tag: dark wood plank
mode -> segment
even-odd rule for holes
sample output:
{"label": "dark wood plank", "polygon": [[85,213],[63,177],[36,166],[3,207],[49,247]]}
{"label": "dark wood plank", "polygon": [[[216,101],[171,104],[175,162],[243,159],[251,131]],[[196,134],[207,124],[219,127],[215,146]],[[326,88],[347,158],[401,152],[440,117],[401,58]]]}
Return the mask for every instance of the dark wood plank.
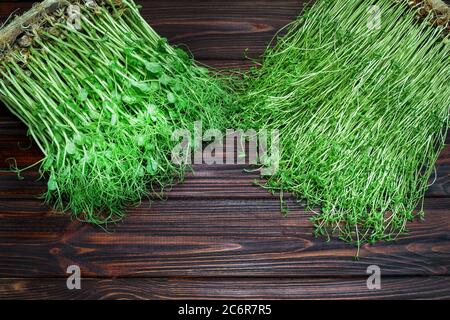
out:
{"label": "dark wood plank", "polygon": [[[380,290],[367,290],[366,278],[315,278],[311,279],[293,278],[233,278],[229,279],[191,278],[182,279],[178,278],[90,279],[82,279],[80,290],[67,290],[65,279],[0,279],[0,299],[43,299],[47,300],[72,299],[153,299],[157,300],[166,299],[374,299],[450,299],[450,277],[382,277]],[[280,310],[273,310],[275,313]]]}
{"label": "dark wood plank", "polygon": [[295,277],[344,275],[349,276],[364,276],[368,265],[377,264],[385,275],[450,275],[450,224],[449,213],[450,199],[427,199],[425,203],[426,221],[408,224],[409,233],[400,237],[397,241],[364,246],[360,251],[360,261],[354,261],[355,248],[338,240],[315,239],[312,234],[311,214],[292,201],[288,201],[290,212],[286,218],[280,215],[278,199],[261,200],[199,200],[157,201],[152,204],[144,203],[136,208],[130,208],[124,223],[109,227],[109,233],[93,226],[70,220],[67,216],[52,213],[39,200],[0,201],[0,277],[47,277],[64,276],[67,265],[78,264],[87,277],[130,277],[147,276],[158,277],[181,276],[290,276]]}
{"label": "dark wood plank", "polygon": [[[248,47],[250,56],[257,57],[263,52],[268,43],[279,29],[287,24],[299,14],[304,4],[309,1],[301,0],[230,0],[226,1],[216,0],[205,1],[199,0],[186,1],[180,0],[161,1],[149,0],[142,0],[138,1],[142,5],[141,14],[158,33],[167,38],[174,44],[184,46],[195,55],[196,59],[241,59],[245,56],[244,52]],[[35,0],[31,1],[2,1],[0,8],[0,21],[4,21],[14,9],[29,9]]]}

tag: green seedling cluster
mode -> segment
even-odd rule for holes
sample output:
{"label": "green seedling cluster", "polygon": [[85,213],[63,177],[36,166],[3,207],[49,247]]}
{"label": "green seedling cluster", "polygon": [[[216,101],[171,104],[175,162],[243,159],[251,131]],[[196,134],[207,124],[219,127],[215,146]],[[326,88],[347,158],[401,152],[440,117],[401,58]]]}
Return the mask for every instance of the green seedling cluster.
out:
{"label": "green seedling cluster", "polygon": [[70,212],[78,219],[97,224],[104,224],[122,218],[124,205],[137,203],[152,190],[158,193],[183,176],[184,168],[173,164],[170,158],[172,147],[178,142],[170,140],[174,129],[193,127],[194,121],[201,120],[205,127],[221,128],[224,106],[231,101],[220,80],[203,68],[196,65],[188,54],[167,44],[140,16],[137,6],[130,0],[92,1],[70,1],[81,9],[79,27],[69,23],[70,16],[65,6],[42,17],[39,21],[24,28],[24,33],[18,42],[3,50],[0,57],[0,97],[10,110],[28,126],[30,134],[38,144],[45,156],[40,165],[41,173],[48,177],[48,190],[43,197],[59,211]]}
{"label": "green seedling cluster", "polygon": [[449,117],[450,95],[450,47],[448,39],[443,39],[441,27],[431,27],[428,19],[420,23],[416,20],[414,8],[408,11],[405,4],[389,0],[319,0],[287,28],[286,35],[279,37],[276,45],[267,49],[260,67],[254,69],[244,80],[234,121],[237,125],[269,130],[278,129],[280,133],[281,155],[279,169],[275,175],[268,177],[264,186],[270,190],[293,193],[298,199],[305,200],[316,213],[312,218],[317,235],[336,235],[359,246],[363,243],[394,239],[397,234],[406,230],[406,223],[416,216],[414,209],[421,201],[433,175],[435,162],[444,145]]}

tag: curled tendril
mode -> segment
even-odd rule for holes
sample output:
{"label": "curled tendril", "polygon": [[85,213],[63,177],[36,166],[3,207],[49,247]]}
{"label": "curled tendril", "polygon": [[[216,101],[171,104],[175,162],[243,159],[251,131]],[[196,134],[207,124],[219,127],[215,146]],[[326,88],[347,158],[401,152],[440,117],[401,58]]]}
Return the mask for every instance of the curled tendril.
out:
{"label": "curled tendril", "polygon": [[7,163],[9,163],[9,168],[10,168],[9,172],[13,172],[16,173],[19,180],[23,180],[24,179],[21,175],[21,172],[23,172],[23,170],[19,169],[17,165],[17,162],[15,158],[8,158],[4,161]]}

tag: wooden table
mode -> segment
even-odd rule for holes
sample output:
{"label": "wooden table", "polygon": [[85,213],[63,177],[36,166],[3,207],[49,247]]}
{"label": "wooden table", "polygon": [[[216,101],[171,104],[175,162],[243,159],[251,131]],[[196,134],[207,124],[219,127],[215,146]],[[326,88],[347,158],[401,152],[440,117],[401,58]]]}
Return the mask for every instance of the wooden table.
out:
{"label": "wooden table", "polygon": [[[46,188],[46,182],[38,179],[36,170],[29,170],[20,181],[13,173],[0,173],[0,298],[272,298],[450,298],[450,148],[446,148],[438,161],[437,182],[427,191],[425,220],[408,224],[410,232],[392,243],[382,243],[362,248],[359,261],[354,260],[355,248],[334,239],[328,242],[312,237],[311,213],[289,199],[290,214],[284,218],[280,213],[278,198],[253,185],[256,174],[243,173],[244,166],[231,165],[215,166],[196,166],[193,174],[167,194],[167,201],[145,202],[137,208],[130,208],[126,219],[106,232],[93,226],[73,221],[68,217],[53,212],[36,197]],[[249,56],[257,57],[277,30],[294,18],[302,6],[301,1],[288,0],[244,1],[161,0],[157,1],[143,1],[143,14],[154,28],[173,43],[187,47],[199,61],[215,67],[249,67],[243,53],[247,47]],[[0,169],[8,169],[7,158],[15,157],[20,168],[33,163],[43,157],[34,144],[30,144],[25,127],[0,106]],[[66,289],[66,270],[69,265],[80,265],[82,273],[82,290]],[[370,264],[380,266],[382,276],[382,290],[367,290],[367,268]],[[3,20],[15,7],[30,8],[32,1],[1,1],[0,15]]]}

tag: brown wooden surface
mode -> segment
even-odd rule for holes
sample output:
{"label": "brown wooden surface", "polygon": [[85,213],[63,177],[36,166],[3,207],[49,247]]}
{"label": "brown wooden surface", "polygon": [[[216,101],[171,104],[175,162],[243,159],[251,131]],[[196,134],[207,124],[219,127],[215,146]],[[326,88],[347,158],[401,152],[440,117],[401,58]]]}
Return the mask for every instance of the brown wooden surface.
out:
{"label": "brown wooden surface", "polygon": [[[312,214],[288,196],[290,213],[286,218],[280,214],[278,198],[253,184],[256,174],[243,172],[244,166],[235,165],[213,166],[197,166],[184,183],[176,186],[168,193],[166,201],[144,202],[139,207],[131,208],[124,222],[110,227],[108,232],[55,213],[37,198],[46,185],[35,170],[29,170],[21,181],[12,173],[0,172],[0,298],[41,298],[46,299],[69,298],[93,299],[100,298],[270,298],[274,299],[297,298],[450,298],[450,147],[439,158],[436,183],[428,190],[425,205],[426,219],[408,224],[409,233],[392,242],[363,247],[358,261],[354,261],[355,248],[334,239],[314,239],[309,218]],[[296,16],[302,6],[302,1],[179,1],[142,1],[144,15],[154,28],[173,43],[185,45],[202,62],[213,67],[228,68],[246,68],[251,64],[244,60],[244,51],[247,47],[251,56],[259,55],[278,29]],[[19,166],[28,166],[43,156],[26,135],[25,127],[0,105],[0,170],[7,170],[13,156]],[[81,291],[66,290],[66,267],[73,264],[80,265],[83,278]],[[382,273],[382,289],[373,291],[366,288],[366,268],[370,265],[379,265]],[[0,21],[17,7],[30,8],[32,1],[1,1],[0,6]]]}
{"label": "brown wooden surface", "polygon": [[150,278],[88,279],[82,282],[82,290],[67,290],[65,279],[42,279],[38,281],[30,279],[0,279],[0,296],[7,298],[38,299],[187,299],[235,299],[239,297],[246,299],[314,299],[325,297],[332,299],[422,299],[450,299],[450,279],[446,277],[393,277],[383,280],[382,290],[367,290],[365,278],[220,278]]}

